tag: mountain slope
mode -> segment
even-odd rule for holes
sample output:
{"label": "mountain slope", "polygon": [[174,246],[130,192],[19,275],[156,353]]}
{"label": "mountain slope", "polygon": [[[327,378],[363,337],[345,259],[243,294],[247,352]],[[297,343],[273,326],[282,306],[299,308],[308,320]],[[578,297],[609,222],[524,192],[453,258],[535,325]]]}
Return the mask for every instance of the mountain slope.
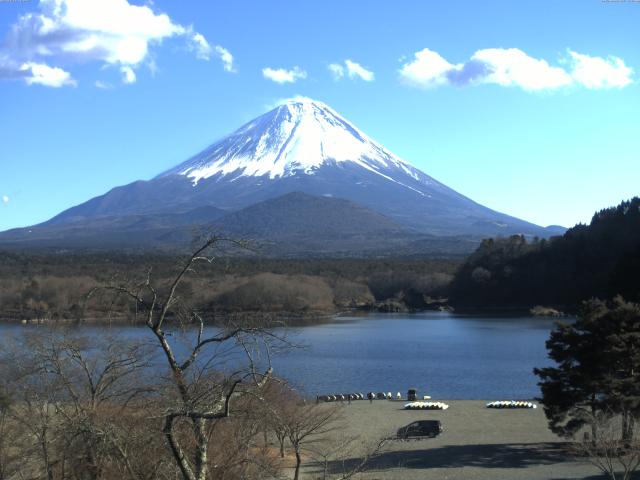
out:
{"label": "mountain slope", "polygon": [[[227,212],[234,212],[254,204],[295,192],[302,192],[313,196],[345,199],[382,215],[402,227],[422,234],[443,236],[460,235],[476,237],[517,234],[546,237],[553,233],[531,223],[488,209],[451,189],[399,158],[371,139],[329,107],[319,102],[308,100],[297,100],[286,103],[255,119],[186,161],[148,181],[139,181],[115,188],[105,194],[65,211],[41,225],[12,231],[8,235],[11,239],[33,238],[35,230],[55,228],[59,239],[65,239],[65,228],[70,236],[77,236],[83,225],[90,230],[98,224],[113,222],[119,217],[131,218],[151,215],[159,230],[168,230],[181,224],[178,217],[199,208],[211,207]],[[320,222],[321,228],[335,230],[330,221]],[[277,229],[276,221],[272,220],[270,229]],[[295,203],[303,197],[292,197]],[[8,234],[0,234],[1,242]]]}
{"label": "mountain slope", "polygon": [[355,235],[362,236],[376,234],[399,234],[408,230],[386,217],[347,200],[313,196],[299,192],[294,192],[279,197],[254,204],[239,211],[225,215],[213,223],[214,229],[234,234],[264,238],[278,238],[299,235],[322,238]]}
{"label": "mountain slope", "polygon": [[347,200],[313,196],[299,192],[293,192],[276,198],[257,203],[216,220],[211,227],[214,231],[234,237],[252,240],[264,252],[282,255],[298,255],[304,252],[314,256],[328,254],[329,252],[342,253],[352,252],[361,255],[380,250],[381,246],[386,244],[387,252],[391,245],[404,246],[416,237],[415,233],[384,216]]}
{"label": "mountain slope", "polygon": [[202,225],[209,225],[217,219],[225,215],[225,212],[214,207],[207,206],[198,208],[179,214],[166,213],[148,214],[106,215],[93,218],[77,218],[63,222],[59,221],[55,218],[37,226],[10,230],[0,234],[0,245],[15,247],[30,247],[35,246],[61,248],[102,248],[137,247],[144,245],[151,247],[169,247],[176,243],[176,240],[166,242],[162,239],[168,235],[177,240],[176,232],[182,232],[180,243],[189,242],[195,232],[202,230]]}

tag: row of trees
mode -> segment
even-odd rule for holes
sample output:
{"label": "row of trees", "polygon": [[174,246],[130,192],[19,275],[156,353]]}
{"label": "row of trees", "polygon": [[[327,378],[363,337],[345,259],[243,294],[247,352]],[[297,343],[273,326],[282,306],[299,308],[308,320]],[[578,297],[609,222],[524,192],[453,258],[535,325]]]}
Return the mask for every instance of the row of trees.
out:
{"label": "row of trees", "polygon": [[[188,379],[189,408],[185,407],[168,371],[158,374],[159,357],[150,344],[115,336],[96,338],[58,331],[51,334],[36,333],[4,342],[0,366],[0,479],[174,479],[178,478],[225,479],[280,478],[286,469],[292,468],[294,477],[298,479],[305,459],[312,460],[319,478],[349,478],[365,464],[342,471],[331,466],[339,459],[357,455],[355,440],[341,437],[343,406],[318,404],[308,403],[284,382],[274,377],[260,386],[252,382],[244,382],[236,387],[227,411],[210,412],[205,406],[228,401],[219,399],[231,379],[218,372],[198,373]],[[367,459],[373,450],[358,451]]]}
{"label": "row of trees", "polygon": [[[411,309],[425,307],[424,296],[438,297],[451,279],[456,263],[431,260],[385,260],[377,261],[360,259],[322,260],[256,259],[252,262],[244,258],[225,258],[213,265],[200,265],[198,274],[181,282],[178,294],[192,305],[202,310],[224,312],[264,312],[290,314],[324,314],[352,307],[374,308],[377,303],[398,298]],[[108,311],[113,319],[128,320],[135,311],[135,305],[119,299],[117,309],[110,303],[86,302],[84,296],[90,288],[112,282],[117,277],[139,275],[141,264],[151,267],[157,286],[170,285],[173,273],[166,265],[176,266],[176,258],[172,256],[139,255],[135,264],[134,257],[124,254],[106,253],[103,258],[93,255],[23,254],[0,252],[0,319],[42,319],[68,321],[105,318]]]}

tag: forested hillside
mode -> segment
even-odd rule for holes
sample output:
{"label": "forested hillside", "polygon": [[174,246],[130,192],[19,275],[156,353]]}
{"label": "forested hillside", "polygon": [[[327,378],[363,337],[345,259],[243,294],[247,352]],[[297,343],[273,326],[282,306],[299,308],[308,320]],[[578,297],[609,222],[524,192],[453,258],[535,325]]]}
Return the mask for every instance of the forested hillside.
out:
{"label": "forested hillside", "polygon": [[[220,258],[212,264],[201,265],[191,277],[180,286],[180,297],[206,312],[262,312],[303,314],[310,313],[328,314],[346,309],[357,308],[387,311],[401,311],[427,308],[434,298],[442,296],[458,265],[458,260],[417,259],[277,259],[255,257],[251,258]],[[120,299],[114,305],[108,300],[104,306],[86,300],[86,295],[93,287],[123,281],[134,284],[145,280],[146,273],[150,271],[153,278],[166,288],[182,257],[150,254],[139,255],[117,252],[77,254],[0,252],[0,319],[47,319],[73,320],[97,318],[105,315],[104,309],[109,309],[113,318],[126,319],[135,314],[135,305]]]}
{"label": "forested hillside", "polygon": [[451,300],[457,307],[482,308],[529,308],[535,305],[546,305],[571,310],[583,300],[593,297],[610,298],[620,293],[626,300],[640,300],[640,198],[636,197],[617,206],[599,211],[593,217],[589,225],[580,224],[567,231],[563,236],[540,240],[528,241],[522,236],[485,240],[460,268],[451,285]]}

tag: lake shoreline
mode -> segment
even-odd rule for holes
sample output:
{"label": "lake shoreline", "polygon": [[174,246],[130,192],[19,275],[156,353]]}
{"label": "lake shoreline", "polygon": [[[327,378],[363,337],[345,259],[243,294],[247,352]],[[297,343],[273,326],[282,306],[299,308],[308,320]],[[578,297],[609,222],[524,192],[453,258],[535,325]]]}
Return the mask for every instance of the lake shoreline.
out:
{"label": "lake shoreline", "polygon": [[[300,327],[318,325],[336,322],[345,317],[364,317],[384,314],[392,316],[399,315],[407,315],[411,316],[429,313],[449,313],[464,316],[483,316],[487,315],[505,317],[544,317],[565,318],[572,315],[564,313],[556,314],[536,314],[533,309],[508,307],[502,308],[472,308],[468,307],[460,308],[438,306],[433,308],[409,309],[395,311],[381,310],[373,306],[345,308],[332,311],[294,312],[225,311],[215,312],[205,317],[205,325],[218,326],[224,325],[223,321],[218,322],[214,318],[232,318],[238,320],[267,320],[272,324],[280,323],[292,327]],[[146,326],[143,319],[136,321],[132,318],[120,316],[112,318],[96,317],[90,317],[81,319],[73,318],[26,318],[18,316],[4,316],[0,314],[0,324],[48,325],[53,326],[80,326],[84,325],[99,326]]]}

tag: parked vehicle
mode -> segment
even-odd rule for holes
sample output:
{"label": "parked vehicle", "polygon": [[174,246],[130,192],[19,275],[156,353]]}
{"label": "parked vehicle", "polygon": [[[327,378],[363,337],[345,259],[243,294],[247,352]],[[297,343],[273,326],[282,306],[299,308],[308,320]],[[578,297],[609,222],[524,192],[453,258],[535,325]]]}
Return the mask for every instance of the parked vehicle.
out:
{"label": "parked vehicle", "polygon": [[413,388],[412,388],[408,390],[407,396],[407,400],[410,401],[416,401],[417,399],[417,390]]}
{"label": "parked vehicle", "polygon": [[400,440],[407,440],[427,438],[433,438],[440,434],[443,430],[441,422],[437,420],[419,420],[398,429],[397,434],[397,438]]}

